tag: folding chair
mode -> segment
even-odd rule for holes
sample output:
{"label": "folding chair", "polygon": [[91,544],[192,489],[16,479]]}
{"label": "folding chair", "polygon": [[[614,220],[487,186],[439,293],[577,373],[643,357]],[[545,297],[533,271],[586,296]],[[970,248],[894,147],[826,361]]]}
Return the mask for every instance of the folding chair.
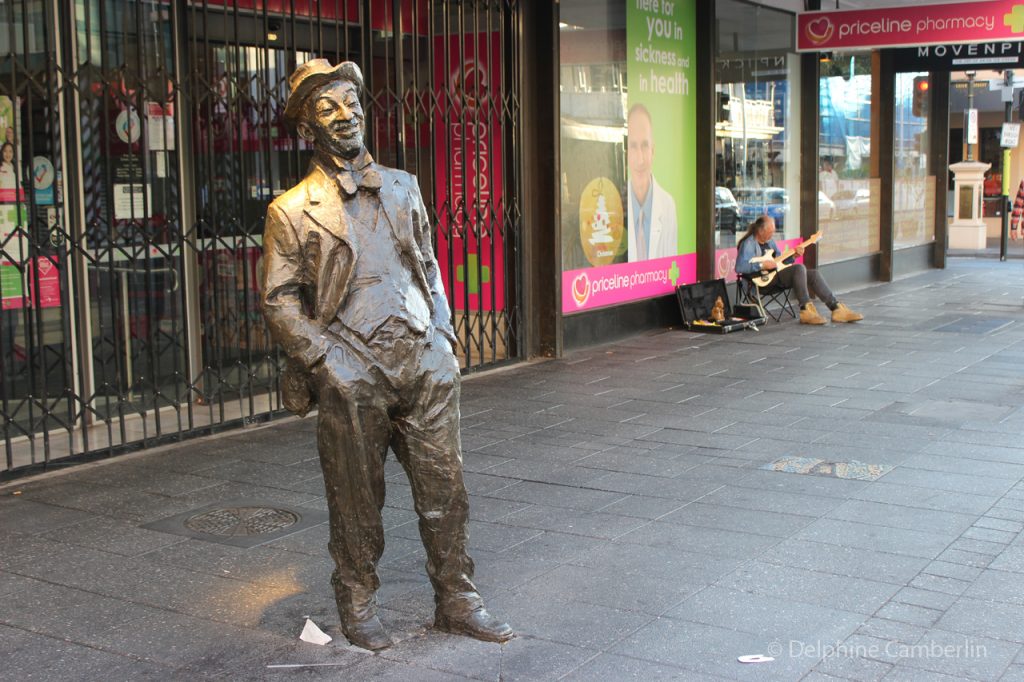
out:
{"label": "folding chair", "polygon": [[[780,289],[770,288],[763,290],[759,287],[747,276],[739,275],[736,280],[736,302],[756,306],[760,312],[761,317],[770,317],[777,322],[781,322],[784,315],[788,315],[794,319],[797,315],[789,296],[789,288]],[[775,309],[770,309],[769,305]]]}

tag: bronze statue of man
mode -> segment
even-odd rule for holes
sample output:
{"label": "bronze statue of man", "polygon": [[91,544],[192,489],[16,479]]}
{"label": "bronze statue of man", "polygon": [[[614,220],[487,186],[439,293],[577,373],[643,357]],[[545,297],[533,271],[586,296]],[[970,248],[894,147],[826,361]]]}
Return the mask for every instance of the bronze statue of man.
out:
{"label": "bronze statue of man", "polygon": [[378,617],[375,596],[380,583],[376,568],[385,544],[381,515],[385,497],[384,463],[389,445],[408,474],[427,558],[426,569],[435,591],[435,628],[502,643],[514,636],[510,627],[488,613],[472,580],[474,565],[467,553],[468,498],[463,482],[459,425],[460,369],[453,351],[455,338],[432,246],[430,224],[415,178],[406,172],[377,165],[363,145],[364,115],[360,102],[363,79],[357,64],[314,59],[299,66],[289,79],[290,93],[283,117],[316,151],[306,178],[269,205],[264,236],[263,308],[272,336],[289,358],[281,383],[286,408],[301,415],[318,402],[318,445],[330,515],[329,550],[336,565],[332,579],[344,634],[353,644],[376,651],[392,643]]}

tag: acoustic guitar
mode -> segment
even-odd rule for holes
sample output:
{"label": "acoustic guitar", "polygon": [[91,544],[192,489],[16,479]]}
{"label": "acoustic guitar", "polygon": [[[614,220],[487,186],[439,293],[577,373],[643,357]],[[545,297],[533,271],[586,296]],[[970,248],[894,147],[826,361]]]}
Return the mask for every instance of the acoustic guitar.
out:
{"label": "acoustic guitar", "polygon": [[769,261],[773,261],[777,264],[775,269],[763,271],[762,273],[753,276],[751,279],[757,287],[762,288],[772,283],[778,272],[785,269],[791,265],[783,262],[796,254],[795,248],[807,247],[814,244],[822,238],[822,231],[819,230],[797,246],[785,249],[783,253],[775,258],[773,250],[769,250],[762,255],[750,259],[749,263],[761,263]]}

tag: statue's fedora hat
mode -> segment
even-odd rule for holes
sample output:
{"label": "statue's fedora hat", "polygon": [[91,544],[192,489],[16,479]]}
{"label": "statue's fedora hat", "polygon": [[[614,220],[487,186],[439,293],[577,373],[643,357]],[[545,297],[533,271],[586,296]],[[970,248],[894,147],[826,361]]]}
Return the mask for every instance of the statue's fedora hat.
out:
{"label": "statue's fedora hat", "polygon": [[332,66],[327,59],[319,58],[302,63],[289,78],[290,93],[288,97],[283,115],[284,121],[293,127],[299,122],[305,102],[323,86],[337,80],[346,80],[352,82],[360,93],[363,87],[363,78],[359,66],[353,62],[347,61]]}

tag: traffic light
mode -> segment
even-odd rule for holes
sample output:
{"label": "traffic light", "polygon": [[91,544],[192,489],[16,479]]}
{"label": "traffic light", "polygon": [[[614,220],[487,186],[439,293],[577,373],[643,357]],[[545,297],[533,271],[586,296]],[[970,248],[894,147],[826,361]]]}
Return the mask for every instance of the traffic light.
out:
{"label": "traffic light", "polygon": [[915,77],[913,83],[913,95],[912,112],[914,116],[924,118],[928,117],[930,100],[929,91],[929,76],[925,75]]}

